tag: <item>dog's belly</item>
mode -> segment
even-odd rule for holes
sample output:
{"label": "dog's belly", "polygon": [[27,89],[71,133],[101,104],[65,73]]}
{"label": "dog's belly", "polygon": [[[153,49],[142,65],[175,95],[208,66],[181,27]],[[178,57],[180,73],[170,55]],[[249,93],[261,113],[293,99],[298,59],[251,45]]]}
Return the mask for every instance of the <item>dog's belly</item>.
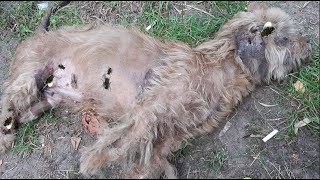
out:
{"label": "dog's belly", "polygon": [[[117,54],[115,55],[105,54],[105,57],[87,57],[88,61],[85,62],[75,56],[61,60],[58,59],[54,61],[55,67],[64,67],[62,68],[57,68],[54,72],[54,78],[52,87],[47,87],[45,91],[46,98],[50,104],[55,105],[62,103],[66,104],[77,109],[92,109],[98,113],[99,115],[111,118],[117,118],[132,108],[143,88],[143,84],[146,74],[150,68],[156,57],[142,52],[137,56],[128,56],[124,57]],[[130,64],[136,60],[136,59],[143,60],[144,64],[139,66],[131,66]]]}

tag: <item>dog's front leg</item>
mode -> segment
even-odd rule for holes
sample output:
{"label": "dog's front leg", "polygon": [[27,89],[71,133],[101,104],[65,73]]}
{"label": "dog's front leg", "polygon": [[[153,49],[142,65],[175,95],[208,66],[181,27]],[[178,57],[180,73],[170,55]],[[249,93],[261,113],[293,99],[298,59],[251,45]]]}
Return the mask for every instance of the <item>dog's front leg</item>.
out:
{"label": "dog's front leg", "polygon": [[25,123],[38,118],[39,117],[44,113],[52,108],[53,108],[53,104],[52,106],[46,99],[39,102],[38,102],[28,109],[27,112],[22,115],[19,119],[19,123]]}
{"label": "dog's front leg", "polygon": [[13,73],[10,77],[5,83],[5,89],[1,101],[1,107],[2,105],[0,120],[0,154],[5,152],[8,148],[9,149],[15,138],[15,131],[19,123],[24,123],[37,118],[45,111],[52,107],[47,98],[43,98],[41,94],[45,87],[46,80],[52,75],[53,71],[53,67],[50,63],[43,68],[38,70],[31,70],[23,74],[18,75]]}
{"label": "dog's front leg", "polygon": [[15,135],[13,131],[13,127],[15,126],[14,121],[14,115],[12,111],[10,111],[3,114],[1,114],[0,121],[0,154],[2,154],[6,152],[11,146],[15,139]]}

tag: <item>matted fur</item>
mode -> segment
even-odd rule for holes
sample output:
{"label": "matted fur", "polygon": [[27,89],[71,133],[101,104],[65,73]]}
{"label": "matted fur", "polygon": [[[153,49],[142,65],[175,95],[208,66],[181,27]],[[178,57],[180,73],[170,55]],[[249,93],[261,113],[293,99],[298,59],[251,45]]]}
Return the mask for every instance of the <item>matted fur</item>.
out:
{"label": "matted fur", "polygon": [[[311,48],[307,40],[288,15],[276,7],[268,9],[262,4],[254,4],[248,7],[248,12],[240,12],[224,25],[213,39],[194,48],[177,41],[160,41],[131,28],[112,25],[80,27],[76,26],[45,33],[38,33],[19,45],[10,69],[9,77],[4,84],[4,93],[2,97],[2,106],[0,142],[0,151],[5,152],[14,139],[14,129],[9,131],[4,127],[4,123],[10,116],[16,123],[23,123],[41,116],[41,112],[54,107],[61,103],[71,107],[76,111],[94,110],[101,118],[114,120],[103,123],[98,139],[93,145],[82,150],[80,171],[85,174],[93,173],[103,166],[115,163],[122,165],[125,178],[158,178],[164,173],[165,177],[176,178],[175,168],[167,161],[171,154],[178,149],[183,142],[196,135],[211,132],[213,128],[218,126],[218,122],[224,119],[243,98],[253,91],[256,85],[273,80],[283,80],[288,73],[298,69],[309,56]],[[276,30],[268,36],[262,38],[260,33],[264,24],[271,21]],[[42,81],[51,73],[54,77],[52,88],[45,86]]]}

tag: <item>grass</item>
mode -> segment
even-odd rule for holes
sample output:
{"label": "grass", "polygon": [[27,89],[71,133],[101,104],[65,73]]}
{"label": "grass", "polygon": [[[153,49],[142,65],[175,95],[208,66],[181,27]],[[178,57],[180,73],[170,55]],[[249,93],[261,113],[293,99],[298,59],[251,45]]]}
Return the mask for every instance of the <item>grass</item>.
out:
{"label": "grass", "polygon": [[38,129],[39,129],[38,124],[39,121],[46,122],[45,124],[55,124],[59,121],[56,117],[55,118],[51,112],[47,112],[40,118],[24,124],[22,124],[17,133],[17,140],[16,140],[13,148],[12,151],[17,153],[20,154],[23,158],[25,157],[33,150],[40,147],[42,142],[39,138],[40,133]]}
{"label": "grass", "polygon": [[24,124],[20,127],[18,132],[17,135],[17,140],[16,140],[14,145],[12,151],[18,153],[23,157],[26,157],[30,151],[34,149],[37,146],[33,144],[37,141],[38,133],[38,131],[33,127],[37,124],[37,120],[34,120],[34,121]]}
{"label": "grass", "polygon": [[[0,11],[2,12],[0,15],[1,19],[0,24],[1,29],[6,29],[4,30],[12,31],[17,38],[21,41],[25,40],[28,37],[34,34],[40,22],[44,15],[45,10],[38,10],[37,5],[40,2],[34,1],[24,1],[19,3],[12,3],[8,10],[4,8],[9,8],[4,4],[7,2],[0,2]],[[63,8],[51,16],[50,23],[50,29],[54,30],[58,27],[68,25],[81,24],[82,22],[79,16],[77,16],[77,10],[74,6],[69,8]],[[51,2],[50,6],[55,6],[55,3]]]}
{"label": "grass", "polygon": [[207,156],[204,161],[204,165],[208,167],[215,175],[216,176],[221,170],[227,158],[227,153],[225,149],[221,147],[214,145],[212,149],[211,150],[210,155]]}
{"label": "grass", "polygon": [[[183,6],[181,8],[181,13],[177,16],[174,8],[178,5],[170,2],[146,2],[143,12],[139,18],[141,22],[146,22],[143,24],[149,25],[153,25],[148,32],[151,35],[163,39],[179,40],[189,44],[189,45],[194,46],[199,45],[199,44],[212,38],[213,34],[218,31],[221,26],[238,11],[244,10],[245,6],[245,2],[234,2],[223,1],[219,2],[216,2],[216,4],[209,2],[204,5],[209,6],[208,9],[213,9],[213,5],[219,7],[219,9],[223,9],[225,13],[217,13],[213,16],[206,15],[199,11],[197,15],[186,15],[184,9],[192,7],[191,5],[187,7]],[[139,28],[144,31],[145,26]]]}
{"label": "grass", "polygon": [[183,143],[180,148],[180,149],[175,152],[174,151],[173,157],[173,161],[176,162],[179,158],[183,157],[189,153],[190,153],[191,149],[193,145],[192,142],[186,141],[188,142]]}

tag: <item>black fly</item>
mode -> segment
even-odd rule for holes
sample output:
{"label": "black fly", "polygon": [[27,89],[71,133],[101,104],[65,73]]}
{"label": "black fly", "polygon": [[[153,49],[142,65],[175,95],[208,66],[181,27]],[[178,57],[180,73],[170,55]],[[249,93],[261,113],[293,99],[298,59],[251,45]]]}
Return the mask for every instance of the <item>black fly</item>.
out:
{"label": "black fly", "polygon": [[61,69],[66,69],[64,68],[66,67],[61,64],[60,64],[57,66]]}

